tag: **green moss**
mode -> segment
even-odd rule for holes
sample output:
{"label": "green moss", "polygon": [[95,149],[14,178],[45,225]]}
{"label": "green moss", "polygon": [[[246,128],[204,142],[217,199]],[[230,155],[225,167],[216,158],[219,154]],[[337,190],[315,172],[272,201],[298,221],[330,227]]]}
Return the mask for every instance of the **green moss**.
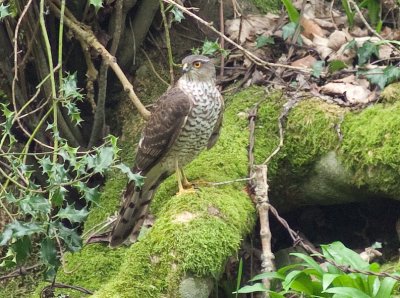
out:
{"label": "green moss", "polygon": [[358,114],[348,114],[343,124],[342,129],[344,136],[340,152],[344,165],[354,173],[353,180],[356,185],[365,187],[372,192],[384,193],[390,196],[397,197],[400,195],[400,191],[398,183],[400,180],[400,167],[399,163],[400,157],[399,145],[400,135],[400,101],[392,105],[378,104],[365,110]]}
{"label": "green moss", "polygon": [[[314,170],[314,164],[324,155],[338,146],[339,139],[335,129],[342,119],[345,110],[338,107],[318,100],[309,99],[302,101],[293,108],[287,116],[287,120],[284,126],[284,144],[280,151],[271,161],[268,166],[268,174],[271,181],[271,201],[278,207],[287,206],[286,200],[292,200],[291,207],[296,205],[296,200],[300,203],[303,199],[300,194],[302,190],[300,187]],[[279,144],[279,132],[278,119],[287,99],[278,93],[269,96],[267,100],[260,105],[257,119],[255,151],[256,163],[263,163]]]}
{"label": "green moss", "polygon": [[[67,269],[74,272],[70,274],[60,273],[57,278],[58,282],[82,286],[91,290],[98,290],[93,297],[156,297],[161,295],[174,296],[178,291],[180,282],[187,272],[194,276],[218,277],[224,266],[226,259],[236,252],[244,235],[251,230],[255,220],[254,207],[246,192],[244,183],[232,183],[217,187],[205,186],[204,181],[215,182],[227,181],[245,177],[247,173],[247,145],[248,140],[247,117],[241,115],[264,96],[264,91],[259,88],[251,88],[227,98],[224,124],[219,142],[214,148],[203,153],[185,169],[188,178],[200,184],[197,193],[175,196],[176,182],[174,177],[170,177],[160,188],[151,206],[153,212],[157,218],[154,225],[140,241],[129,247],[122,247],[114,250],[100,245],[89,245],[79,253],[66,255]],[[126,183],[122,176],[113,172],[105,186],[98,207],[94,208],[85,225],[85,230],[93,228],[117,210],[120,204],[120,194]],[[79,297],[80,293],[62,290],[57,293],[70,293],[72,297]],[[131,141],[122,147],[126,150],[131,150],[132,146]],[[130,153],[125,157],[129,160]]]}
{"label": "green moss", "polygon": [[257,8],[258,8],[260,12],[265,14],[265,13],[273,11],[277,11],[281,8],[282,4],[281,1],[277,0],[252,0],[252,1]]}

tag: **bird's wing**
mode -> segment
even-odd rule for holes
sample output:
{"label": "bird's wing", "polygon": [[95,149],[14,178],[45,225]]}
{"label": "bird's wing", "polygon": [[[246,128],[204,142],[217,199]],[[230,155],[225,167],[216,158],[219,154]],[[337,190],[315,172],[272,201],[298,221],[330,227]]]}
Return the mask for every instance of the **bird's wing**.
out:
{"label": "bird's wing", "polygon": [[135,170],[145,173],[153,167],[168,151],[174,143],[186,121],[187,117],[192,109],[192,101],[189,96],[176,86],[164,93],[158,101],[155,110],[153,111],[149,120],[145,126],[139,144],[135,162]]}
{"label": "bird's wing", "polygon": [[208,141],[207,148],[208,149],[212,148],[215,144],[218,139],[220,134],[220,130],[222,125],[223,116],[224,106],[224,101],[222,95],[220,95],[221,107],[219,117],[215,125],[212,133]]}

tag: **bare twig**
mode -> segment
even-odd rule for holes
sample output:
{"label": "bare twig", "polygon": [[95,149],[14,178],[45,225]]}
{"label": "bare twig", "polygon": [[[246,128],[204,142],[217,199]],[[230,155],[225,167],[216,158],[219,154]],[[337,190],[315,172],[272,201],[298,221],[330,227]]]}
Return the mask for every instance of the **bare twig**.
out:
{"label": "bare twig", "polygon": [[[133,87],[117,63],[115,57],[111,55],[101,43],[97,39],[91,29],[83,24],[76,21],[66,16],[65,15],[64,23],[68,26],[78,39],[82,41],[89,46],[95,49],[102,57],[111,68],[114,72],[120,81],[122,85],[128,96],[135,106],[143,118],[148,119],[151,113],[146,109],[137,96],[133,89]],[[60,18],[60,10],[53,2],[49,2],[49,6],[56,16]]]}
{"label": "bare twig", "polygon": [[305,68],[288,65],[280,64],[276,63],[272,63],[265,61],[249,51],[213,27],[212,24],[202,19],[185,7],[172,0],[163,0],[164,2],[169,3],[174,5],[184,12],[198,21],[202,24],[206,26],[215,33],[219,35],[220,37],[239,49],[252,61],[256,64],[265,68],[272,67],[276,68],[280,67],[284,68],[291,69],[306,73],[311,73],[312,70]]}
{"label": "bare twig", "polygon": [[[224,25],[225,27],[224,18],[224,5],[223,0],[220,0],[220,11],[219,9],[220,16],[219,14],[220,20],[220,31],[223,36],[224,34]],[[220,76],[222,76],[224,75],[224,71],[225,57],[222,53],[221,55],[220,68]],[[225,47],[225,40],[222,38],[220,41],[220,48],[223,50]]]}
{"label": "bare twig", "polygon": [[169,29],[169,26],[167,18],[165,12],[164,4],[162,0],[159,0],[160,4],[160,8],[162,16],[164,26],[165,36],[166,45],[168,53],[169,68],[170,80],[170,85],[173,86],[174,84],[174,72],[173,68],[174,64],[173,59],[171,44]]}
{"label": "bare twig", "polygon": [[[269,225],[269,218],[268,214],[269,210],[268,185],[267,180],[267,165],[254,165],[254,148],[255,136],[254,132],[255,128],[255,119],[257,114],[258,104],[257,104],[252,109],[249,115],[249,128],[250,132],[249,139],[249,153],[250,175],[253,178],[250,183],[255,198],[257,210],[259,214],[260,224],[260,234],[262,250],[262,255],[261,272],[270,272],[274,271],[274,256],[271,247],[271,233]],[[266,289],[270,289],[270,283],[268,279],[263,279],[263,283]]]}
{"label": "bare twig", "polygon": [[164,80],[156,70],[154,67],[154,66],[150,58],[146,52],[146,51],[141,48],[142,53],[144,54],[150,65],[150,69],[151,68],[153,72],[160,81],[164,84],[169,87],[171,85],[168,82]]}
{"label": "bare twig", "polygon": [[29,271],[37,268],[43,266],[43,264],[37,264],[27,267],[23,267],[23,266],[16,270],[12,271],[12,272],[2,276],[0,276],[0,281],[3,280],[19,276],[27,275]]}
{"label": "bare twig", "polygon": [[94,293],[93,292],[85,288],[78,286],[69,285],[61,283],[57,283],[55,282],[43,288],[41,292],[41,297],[47,297],[49,296],[45,296],[48,290],[52,291],[55,288],[63,288],[76,290],[83,293],[90,295]]}

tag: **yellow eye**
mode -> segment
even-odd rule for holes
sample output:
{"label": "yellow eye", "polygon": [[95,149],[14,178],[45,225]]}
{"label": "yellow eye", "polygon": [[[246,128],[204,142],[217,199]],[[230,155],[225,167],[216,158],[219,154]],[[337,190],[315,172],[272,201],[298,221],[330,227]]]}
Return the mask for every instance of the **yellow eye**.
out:
{"label": "yellow eye", "polygon": [[196,68],[200,68],[202,65],[203,64],[199,61],[197,61],[193,63],[193,66]]}

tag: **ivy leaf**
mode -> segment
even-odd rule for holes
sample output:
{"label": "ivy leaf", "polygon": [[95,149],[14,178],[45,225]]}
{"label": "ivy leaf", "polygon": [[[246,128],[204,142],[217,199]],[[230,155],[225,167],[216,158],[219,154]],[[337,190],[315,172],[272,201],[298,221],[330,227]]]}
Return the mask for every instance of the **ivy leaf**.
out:
{"label": "ivy leaf", "polygon": [[4,5],[4,3],[1,3],[0,6],[0,21],[1,21],[6,17],[10,15],[12,14],[8,11],[9,5]]}
{"label": "ivy leaf", "polygon": [[257,37],[256,42],[256,48],[260,48],[266,45],[271,45],[275,44],[274,38],[271,36],[267,36],[261,35]]}
{"label": "ivy leaf", "polygon": [[115,166],[115,167],[119,169],[125,174],[126,174],[129,180],[129,182],[132,181],[134,181],[136,186],[140,187],[143,185],[144,181],[144,177],[139,174],[133,173],[129,167],[122,163]]}
{"label": "ivy leaf", "polygon": [[[282,27],[282,36],[284,40],[288,40],[286,39],[293,37],[297,28],[298,24],[293,22],[291,22]],[[300,36],[300,34],[296,42],[301,45],[302,44],[302,40]]]}
{"label": "ivy leaf", "polygon": [[360,71],[356,74],[364,76],[371,83],[376,85],[379,86],[380,89],[382,89],[386,86],[387,82],[387,78],[384,74],[384,72],[383,70],[379,68],[374,68],[376,69],[372,69],[365,71]]}
{"label": "ivy leaf", "polygon": [[3,258],[2,256],[3,261],[0,263],[0,267],[7,269],[15,266],[17,262],[16,261],[16,255],[12,248],[13,247],[9,247],[7,251],[7,253]]}
{"label": "ivy leaf", "polygon": [[379,54],[379,46],[374,43],[370,42],[371,41],[366,41],[362,46],[362,47],[358,49],[357,53],[359,65],[364,65],[374,54],[377,58]]}
{"label": "ivy leaf", "polygon": [[315,78],[319,78],[323,69],[325,65],[325,61],[317,61],[312,65],[313,73],[312,71],[312,76],[317,77]]}
{"label": "ivy leaf", "polygon": [[89,212],[88,212],[86,208],[81,209],[79,210],[75,209],[72,205],[67,205],[67,207],[65,208],[60,209],[58,213],[57,212],[57,217],[66,219],[73,223],[78,223],[83,221],[87,216]]}
{"label": "ivy leaf", "polygon": [[185,18],[182,11],[178,8],[175,6],[173,6],[171,10],[172,14],[173,12],[174,17],[174,21],[179,22],[179,23],[183,20],[181,19],[185,19]]}
{"label": "ivy leaf", "polygon": [[96,13],[97,13],[99,9],[103,7],[102,0],[90,0],[90,5],[93,5],[95,9]]}
{"label": "ivy leaf", "polygon": [[383,72],[384,75],[387,79],[387,84],[389,84],[400,79],[400,68],[392,65],[390,65],[385,68]]}

